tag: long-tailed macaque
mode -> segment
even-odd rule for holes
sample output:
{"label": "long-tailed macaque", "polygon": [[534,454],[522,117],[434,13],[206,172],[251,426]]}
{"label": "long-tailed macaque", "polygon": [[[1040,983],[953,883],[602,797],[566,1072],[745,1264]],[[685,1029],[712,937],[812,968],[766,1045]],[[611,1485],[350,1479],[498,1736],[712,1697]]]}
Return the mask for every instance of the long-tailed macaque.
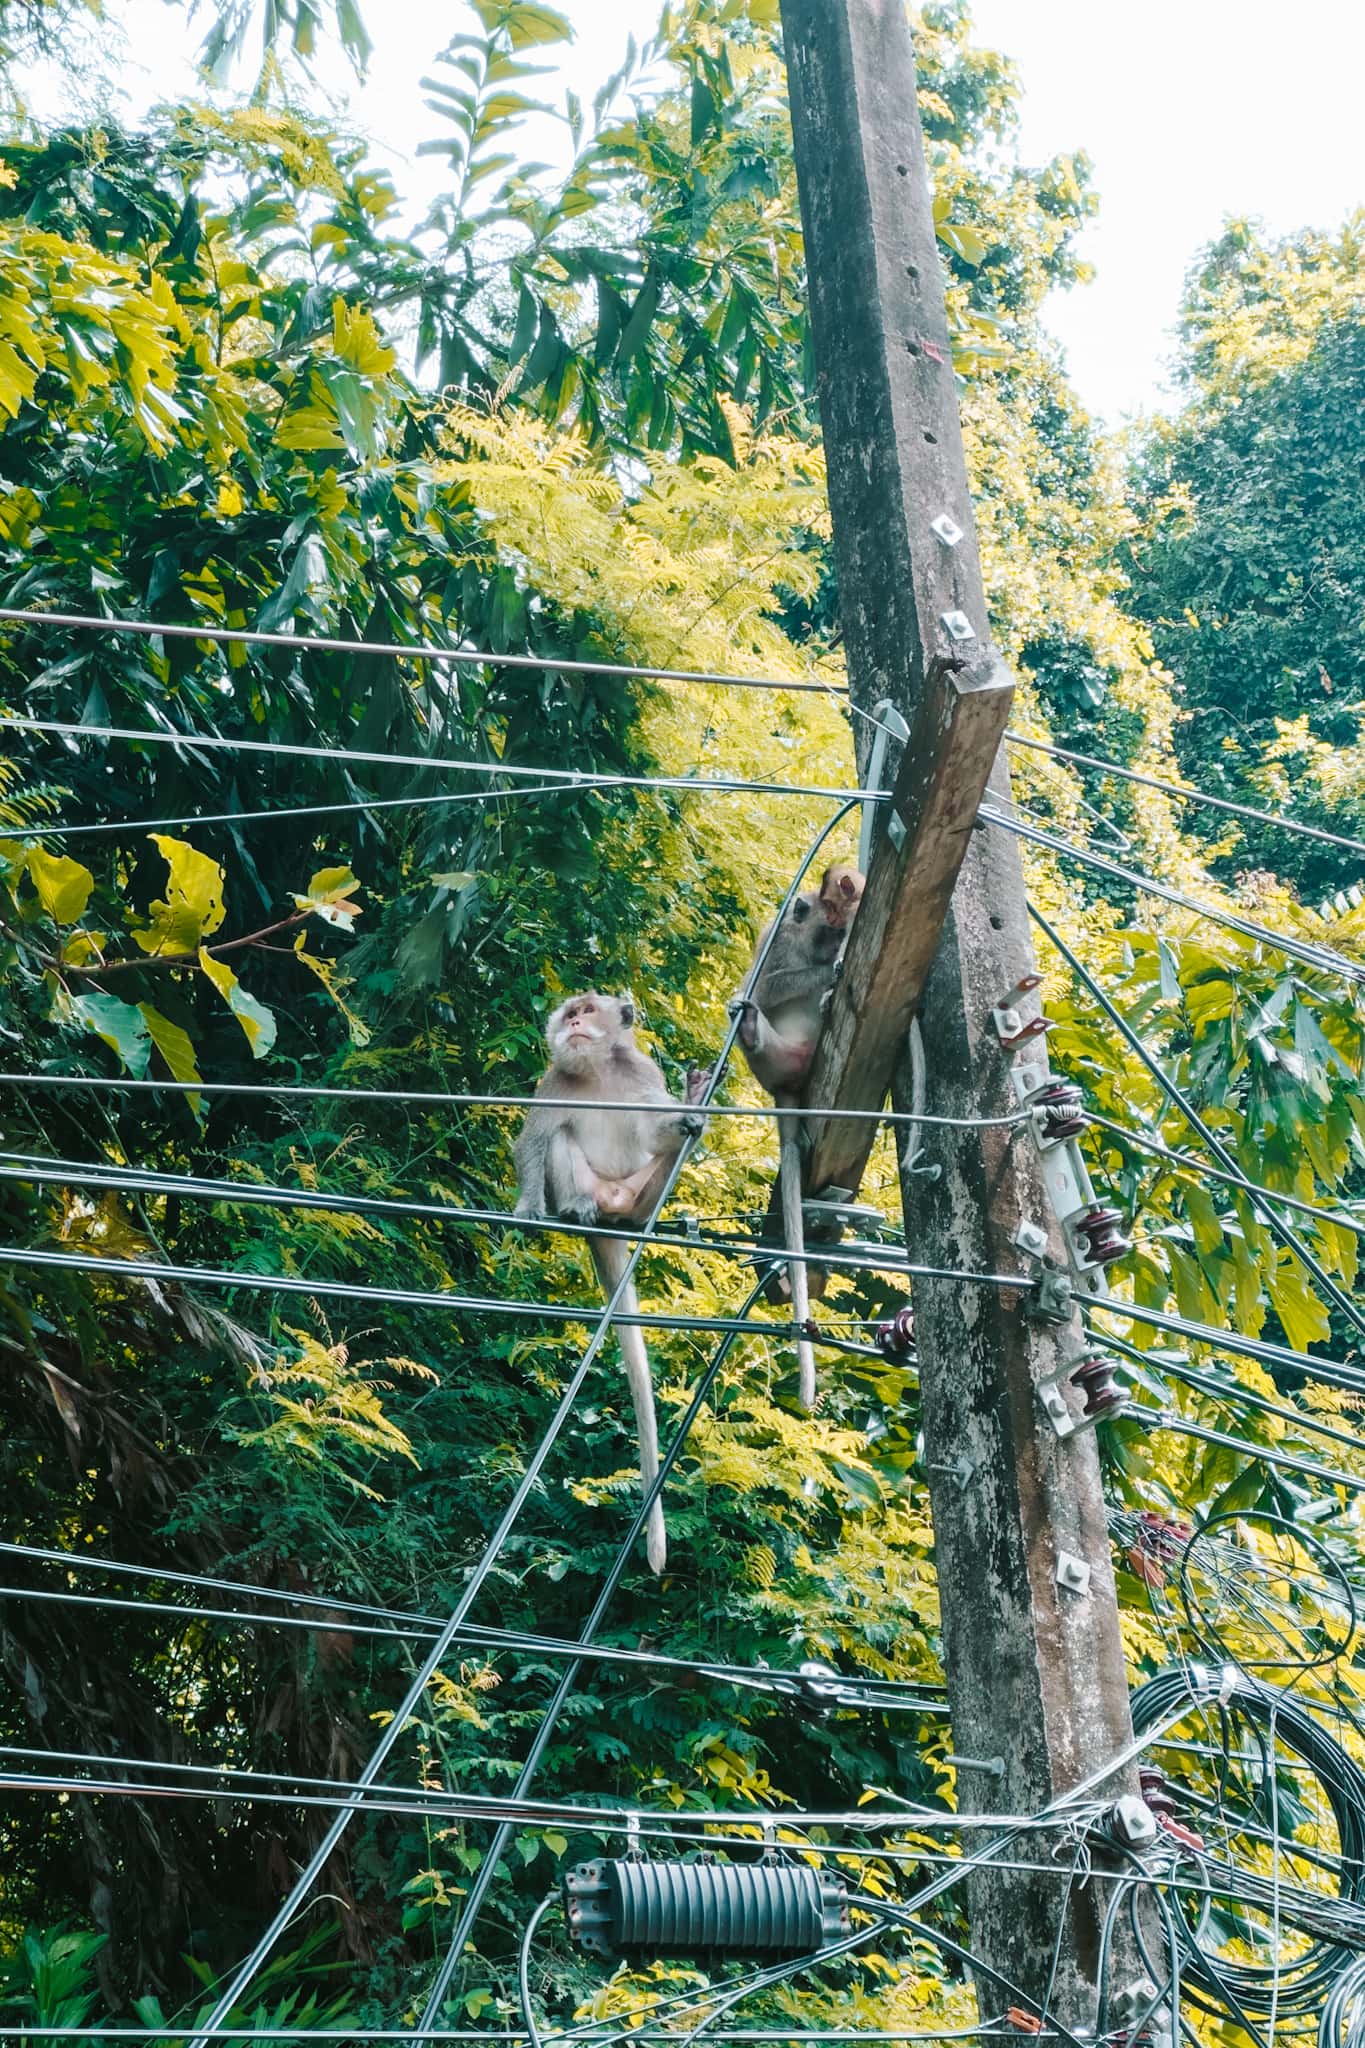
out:
{"label": "long-tailed macaque", "polygon": [[[834,865],[824,872],[819,890],[796,894],[786,909],[753,989],[743,999],[738,1041],[752,1071],[780,1108],[796,1104],[810,1068],[841,953],[866,884],[862,872],[854,868]],[[785,1239],[789,1249],[803,1251],[799,1123],[786,1117],[779,1119],[780,1155],[779,1181]],[[815,1359],[809,1339],[802,1333],[797,1340],[800,1399],[809,1410],[816,1399]],[[789,1269],[794,1319],[801,1331],[809,1318],[808,1279],[803,1258],[792,1258]],[[755,958],[767,939],[770,925],[761,936]]]}
{"label": "long-tailed macaque", "polygon": [[[516,1215],[557,1217],[579,1225],[605,1223],[627,1227],[647,1222],[682,1144],[702,1125],[670,1096],[659,1068],[636,1045],[633,1034],[634,1010],[630,1001],[589,992],[567,999],[549,1018],[546,1035],[551,1062],[536,1091],[539,1096],[572,1100],[573,1107],[530,1108],[513,1152],[519,1182]],[[647,1492],[658,1472],[658,1438],[649,1360],[640,1327],[621,1323],[617,1335],[635,1411],[643,1489]],[[589,1245],[603,1290],[609,1297],[619,1285],[630,1251],[622,1238],[589,1237]],[[661,1502],[654,1502],[645,1531],[650,1568],[661,1573],[666,1560],[666,1534]],[[676,1115],[595,1108],[595,1104],[613,1101],[675,1106]],[[627,1314],[639,1314],[634,1285],[629,1284],[618,1305]]]}

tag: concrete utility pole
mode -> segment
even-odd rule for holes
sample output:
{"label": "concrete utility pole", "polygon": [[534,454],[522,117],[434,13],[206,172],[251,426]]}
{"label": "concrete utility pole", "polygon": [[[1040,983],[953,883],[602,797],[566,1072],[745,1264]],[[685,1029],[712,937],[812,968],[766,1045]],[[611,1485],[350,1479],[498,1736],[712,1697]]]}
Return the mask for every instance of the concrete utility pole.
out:
{"label": "concrete utility pole", "polygon": [[[1034,966],[1017,845],[1004,830],[974,824],[983,793],[1008,809],[1008,774],[1000,745],[1011,687],[989,645],[905,0],[781,0],[844,638],[853,703],[865,711],[889,699],[911,729],[856,926],[805,1100],[825,1106],[880,1106],[904,1050],[906,1025],[922,998],[930,1112],[996,1116],[1018,1107],[991,1013]],[[959,1770],[962,1809],[1030,1813],[1100,1768],[1132,1740],[1128,1693],[1094,1435],[1060,1440],[1040,1403],[1037,1385],[1080,1349],[1077,1334],[1029,1319],[1025,1289],[916,1281],[913,1302],[955,1751],[1003,1770]],[[1031,1137],[1000,1128],[932,1134],[938,1182],[902,1173],[907,1244],[915,1262],[988,1274],[1026,1269],[1011,1237],[1022,1220],[1047,1228],[1052,1256],[1066,1263]],[[1067,1888],[1056,1876],[986,1871],[969,1886],[972,1949],[1040,2005],[1047,1995],[1062,1920],[1051,2008],[1065,2024],[1094,2024],[1100,1886]],[[806,1188],[857,1188],[867,1149],[846,1127],[816,1125]],[[1058,1583],[1064,1553],[1090,1568],[1084,1591]],[[1012,2002],[983,1976],[982,2011]]]}

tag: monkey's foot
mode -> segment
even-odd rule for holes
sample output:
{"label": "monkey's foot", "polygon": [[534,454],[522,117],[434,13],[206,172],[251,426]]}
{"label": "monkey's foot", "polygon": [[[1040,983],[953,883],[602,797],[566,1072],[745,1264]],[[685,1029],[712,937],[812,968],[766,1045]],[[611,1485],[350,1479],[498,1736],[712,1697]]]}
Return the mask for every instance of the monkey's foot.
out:
{"label": "monkey's foot", "polygon": [[590,1197],[585,1195],[575,1195],[561,1203],[558,1210],[560,1220],[582,1226],[592,1225],[600,1220],[598,1204]]}

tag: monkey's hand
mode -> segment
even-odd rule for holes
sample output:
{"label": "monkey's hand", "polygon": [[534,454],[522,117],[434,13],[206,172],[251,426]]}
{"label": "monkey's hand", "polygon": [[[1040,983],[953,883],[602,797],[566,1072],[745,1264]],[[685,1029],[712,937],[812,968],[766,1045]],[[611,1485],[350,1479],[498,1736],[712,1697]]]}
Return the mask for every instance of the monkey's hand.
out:
{"label": "monkey's hand", "polygon": [[557,1214],[561,1220],[580,1226],[588,1226],[600,1222],[601,1218],[598,1205],[591,1196],[577,1192],[560,1203]]}
{"label": "monkey's hand", "polygon": [[743,995],[736,995],[727,1004],[727,1013],[732,1017],[739,1016],[738,1040],[751,1051],[756,1044],[758,1035],[758,1018],[760,1014],[758,1007],[751,999]]}
{"label": "monkey's hand", "polygon": [[543,1203],[538,1203],[530,1194],[521,1194],[514,1207],[513,1216],[518,1219],[540,1219],[545,1215]]}

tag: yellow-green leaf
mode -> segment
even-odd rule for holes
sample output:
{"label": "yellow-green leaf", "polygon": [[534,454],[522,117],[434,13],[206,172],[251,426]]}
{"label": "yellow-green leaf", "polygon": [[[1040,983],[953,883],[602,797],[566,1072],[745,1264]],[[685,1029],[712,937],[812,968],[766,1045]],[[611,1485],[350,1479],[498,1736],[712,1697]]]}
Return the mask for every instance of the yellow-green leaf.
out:
{"label": "yellow-green leaf", "polygon": [[25,855],[28,872],[44,909],[57,925],[71,925],[83,915],[94,884],[93,874],[81,864],[63,855],[51,853],[41,846],[31,846]]}
{"label": "yellow-green leaf", "polygon": [[151,837],[168,864],[166,897],[151,904],[152,921],[145,929],[133,932],[136,943],[149,955],[192,954],[222,923],[226,912],[223,897],[223,871],[220,865],[185,842],[155,833]]}
{"label": "yellow-green leaf", "polygon": [[200,966],[241,1024],[254,1057],[263,1058],[273,1047],[277,1031],[275,1015],[244,988],[230,967],[201,948],[199,954]]}
{"label": "yellow-green leaf", "polygon": [[[198,1071],[192,1042],[183,1028],[157,1010],[152,1004],[144,1002],[138,1006],[152,1040],[173,1078],[179,1081],[198,1081],[202,1078]],[[192,1103],[197,1103],[197,1098],[191,1097]]]}

